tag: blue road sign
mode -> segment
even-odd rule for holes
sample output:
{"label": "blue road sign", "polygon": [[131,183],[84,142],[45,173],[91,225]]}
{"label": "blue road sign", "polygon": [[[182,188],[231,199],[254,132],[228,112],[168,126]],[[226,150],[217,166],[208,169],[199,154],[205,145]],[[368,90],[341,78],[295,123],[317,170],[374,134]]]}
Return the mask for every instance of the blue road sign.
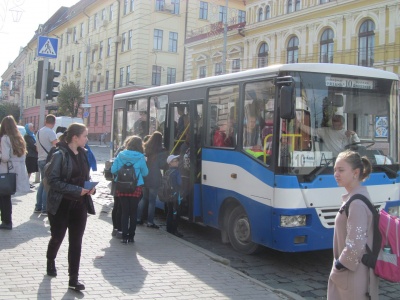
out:
{"label": "blue road sign", "polygon": [[58,48],[58,39],[56,38],[51,38],[44,36],[39,36],[38,41],[38,54],[36,54],[40,57],[57,58]]}

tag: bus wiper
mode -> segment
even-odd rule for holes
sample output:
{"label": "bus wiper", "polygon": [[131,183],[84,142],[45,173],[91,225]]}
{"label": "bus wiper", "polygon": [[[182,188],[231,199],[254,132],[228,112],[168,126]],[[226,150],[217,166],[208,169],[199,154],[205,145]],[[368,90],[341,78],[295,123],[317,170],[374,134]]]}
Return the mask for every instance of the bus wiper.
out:
{"label": "bus wiper", "polygon": [[332,159],[325,159],[326,164],[321,165],[321,167],[317,169],[317,168],[313,170],[310,174],[304,176],[307,181],[312,182],[316,177],[327,169],[330,166],[331,162],[333,167],[333,162],[335,161],[336,157],[332,157]]}
{"label": "bus wiper", "polygon": [[389,167],[385,165],[374,165],[373,167],[374,169],[378,169],[378,168],[382,170],[387,174],[389,178],[395,178],[399,176],[400,175],[396,172],[398,171],[393,170]]}

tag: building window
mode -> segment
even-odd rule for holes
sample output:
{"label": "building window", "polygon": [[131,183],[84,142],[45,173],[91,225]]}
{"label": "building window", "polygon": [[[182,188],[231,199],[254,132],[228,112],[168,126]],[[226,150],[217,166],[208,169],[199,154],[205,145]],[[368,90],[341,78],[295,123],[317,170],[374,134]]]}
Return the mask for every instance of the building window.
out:
{"label": "building window", "polygon": [[171,0],[171,4],[172,4],[174,8],[172,13],[175,14],[179,14],[180,10],[180,0]]}
{"label": "building window", "polygon": [[269,48],[267,44],[266,43],[262,43],[260,47],[258,53],[258,63],[257,67],[259,68],[264,67],[268,65],[268,54]]}
{"label": "building window", "polygon": [[92,53],[92,57],[91,62],[95,62],[95,57],[96,51],[93,50],[91,53]]}
{"label": "building window", "polygon": [[65,64],[65,66],[64,69],[66,73],[68,70],[68,62],[66,59]]}
{"label": "building window", "polygon": [[264,20],[263,15],[263,9],[261,8],[258,9],[257,21],[260,22]]}
{"label": "building window", "polygon": [[124,33],[126,32],[122,33],[122,39],[121,48],[121,52],[125,52],[126,48],[125,50],[126,46],[126,33]]}
{"label": "building window", "polygon": [[323,33],[321,37],[320,44],[320,62],[323,63],[333,63],[333,52],[334,44],[333,42],[334,34],[332,29],[326,29]]}
{"label": "building window", "polygon": [[299,42],[297,37],[292,37],[289,41],[287,49],[287,63],[297,63],[298,61],[298,48]]}
{"label": "building window", "polygon": [[320,0],[320,4],[328,3],[331,1],[329,0]]}
{"label": "building window", "polygon": [[84,23],[81,23],[80,26],[80,38],[84,37],[83,36],[84,28]]}
{"label": "building window", "polygon": [[112,3],[109,7],[109,21],[112,21],[113,19],[113,5]]}
{"label": "building window", "polygon": [[157,86],[161,85],[161,66],[153,65],[152,68],[152,85]]}
{"label": "building window", "polygon": [[131,13],[134,9],[134,0],[130,0],[130,11]]}
{"label": "building window", "polygon": [[[99,92],[101,87],[101,81],[99,81],[101,80],[97,81],[97,92]],[[100,79],[100,73],[98,76],[99,78],[97,79]]]}
{"label": "building window", "polygon": [[93,29],[97,29],[98,23],[98,14],[96,13],[94,14],[93,23]]}
{"label": "building window", "polygon": [[295,5],[294,9],[295,11],[299,11],[301,7],[300,8],[301,4],[301,0],[295,0]]}
{"label": "building window", "polygon": [[239,72],[241,67],[240,66],[240,59],[234,59],[232,62],[232,73]]}
{"label": "building window", "polygon": [[226,22],[227,18],[227,10],[225,6],[219,6],[219,22],[227,23]]}
{"label": "building window", "polygon": [[102,59],[103,57],[103,41],[100,41],[99,44],[99,59]]}
{"label": "building window", "polygon": [[124,68],[122,68],[124,67],[120,68],[120,74],[119,83],[119,87],[122,87],[123,85],[124,80],[123,82],[124,74]]}
{"label": "building window", "polygon": [[265,9],[265,20],[266,20],[270,19],[271,15],[270,7],[268,4]]}
{"label": "building window", "polygon": [[106,113],[107,109],[106,111],[106,105],[103,105],[103,112],[102,125],[106,125]]}
{"label": "building window", "polygon": [[87,34],[91,33],[90,32],[90,17],[88,17],[87,30]]}
{"label": "building window", "polygon": [[101,13],[101,20],[105,20],[106,18],[106,9],[104,8]]}
{"label": "building window", "polygon": [[130,79],[130,66],[127,66],[126,69],[126,81],[125,85],[129,85]]}
{"label": "building window", "polygon": [[162,11],[164,10],[165,0],[156,0],[156,8],[155,6],[156,11]]}
{"label": "building window", "polygon": [[206,66],[201,66],[199,69],[199,78],[205,78],[206,76]]}
{"label": "building window", "polygon": [[124,0],[123,13],[125,16],[127,14],[128,10],[128,0]]}
{"label": "building window", "polygon": [[[64,47],[63,46],[63,34],[61,34],[60,39],[60,48]],[[36,52],[35,51],[35,53],[36,53]]]}
{"label": "building window", "polygon": [[128,33],[128,50],[131,50],[132,48],[133,32],[133,30],[129,30]]}
{"label": "building window", "polygon": [[108,90],[109,80],[109,71],[107,70],[105,74],[105,90]]}
{"label": "building window", "polygon": [[71,71],[75,70],[74,69],[74,55],[72,55],[71,58]]}
{"label": "building window", "polygon": [[70,44],[69,43],[70,33],[67,32],[66,35],[66,45]]}
{"label": "building window", "polygon": [[93,92],[93,86],[94,82],[92,80],[90,83],[90,92]]}
{"label": "building window", "polygon": [[287,13],[289,13],[293,12],[293,0],[288,0],[287,5]]}
{"label": "building window", "polygon": [[96,106],[95,109],[95,116],[94,125],[98,125],[98,108],[100,107]]}
{"label": "building window", "polygon": [[200,5],[199,16],[200,19],[207,20],[208,18],[208,3],[203,1],[200,1]]}
{"label": "building window", "polygon": [[216,63],[215,66],[215,75],[219,75],[223,74],[222,69],[222,63],[220,62],[221,63]]}
{"label": "building window", "polygon": [[176,82],[176,68],[169,68],[168,66],[167,71],[167,84],[171,84]]}
{"label": "building window", "polygon": [[75,26],[73,29],[73,42],[76,42],[77,40],[77,30]]}
{"label": "building window", "polygon": [[169,52],[177,52],[178,37],[178,33],[174,32],[170,32],[169,35]]}
{"label": "building window", "polygon": [[375,37],[374,33],[375,27],[374,21],[369,20],[362,22],[359,32],[359,58],[358,64],[362,66],[372,67],[374,64],[374,53]]}
{"label": "building window", "polygon": [[162,50],[162,43],[163,35],[163,31],[158,29],[154,29],[154,42],[153,46],[154,50]]}
{"label": "building window", "polygon": [[82,54],[83,55],[81,51],[80,51],[78,55],[78,68],[79,70],[82,66],[82,56],[83,58]]}
{"label": "building window", "polygon": [[107,47],[107,56],[109,57],[111,54],[111,48],[112,42],[112,38],[108,38]]}
{"label": "building window", "polygon": [[238,23],[241,23],[246,22],[246,12],[242,10],[239,10],[238,13]]}

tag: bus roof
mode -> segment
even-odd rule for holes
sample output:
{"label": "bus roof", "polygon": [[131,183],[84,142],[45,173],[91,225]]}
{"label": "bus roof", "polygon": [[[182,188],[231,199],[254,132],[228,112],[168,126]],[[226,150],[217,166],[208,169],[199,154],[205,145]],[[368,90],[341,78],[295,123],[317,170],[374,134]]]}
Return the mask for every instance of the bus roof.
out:
{"label": "bus roof", "polygon": [[373,78],[379,78],[393,80],[399,80],[398,74],[373,68],[343,64],[317,63],[297,63],[295,64],[288,64],[272,65],[267,67],[252,69],[235,73],[231,73],[223,75],[215,76],[192,80],[166,85],[148,88],[125,93],[117,94],[114,97],[115,100],[122,100],[127,98],[138,97],[150,94],[168,93],[174,90],[192,88],[197,86],[212,85],[217,83],[220,84],[224,82],[233,82],[239,79],[244,79],[247,77],[261,77],[267,74],[277,74],[280,72],[286,72],[293,71],[317,73],[335,74],[347,76],[351,76]]}

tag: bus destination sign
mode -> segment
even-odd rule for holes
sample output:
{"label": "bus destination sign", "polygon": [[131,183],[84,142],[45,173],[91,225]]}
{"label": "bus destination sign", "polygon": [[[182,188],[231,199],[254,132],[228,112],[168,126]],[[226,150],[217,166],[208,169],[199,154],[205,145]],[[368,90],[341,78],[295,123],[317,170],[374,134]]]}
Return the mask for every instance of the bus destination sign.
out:
{"label": "bus destination sign", "polygon": [[326,77],[325,82],[326,82],[326,86],[331,87],[355,88],[362,89],[373,89],[373,80],[356,79],[346,78],[339,78],[335,77],[335,78],[330,77]]}

